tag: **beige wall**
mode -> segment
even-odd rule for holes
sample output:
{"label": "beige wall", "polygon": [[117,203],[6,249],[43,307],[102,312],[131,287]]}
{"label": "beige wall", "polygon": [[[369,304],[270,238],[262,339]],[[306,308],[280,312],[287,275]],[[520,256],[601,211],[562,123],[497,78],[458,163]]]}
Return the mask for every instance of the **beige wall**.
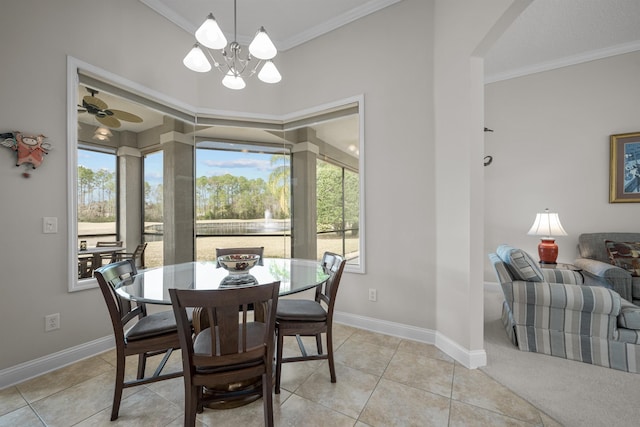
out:
{"label": "beige wall", "polygon": [[577,239],[580,233],[603,231],[639,231],[640,204],[632,203],[609,204],[609,135],[640,131],[640,51],[486,85],[486,125],[495,131],[485,135],[485,153],[493,156],[493,163],[485,169],[485,281],[498,281],[486,256],[502,243],[508,243],[524,249],[537,258],[538,237],[526,235],[537,213],[547,208],[558,213],[568,236],[556,238],[559,248],[559,261],[570,262],[577,257]]}
{"label": "beige wall", "polygon": [[[25,180],[14,165],[15,154],[5,149],[0,156],[0,190],[4,200],[0,207],[3,253],[0,262],[2,274],[0,338],[0,370],[110,335],[110,327],[102,298],[97,289],[68,293],[67,264],[74,254],[67,254],[67,214],[66,55],[70,56],[204,110],[242,111],[247,113],[282,114],[361,94],[365,98],[366,275],[345,274],[338,307],[340,311],[426,331],[442,328],[450,341],[462,349],[476,350],[482,332],[469,326],[480,320],[481,304],[477,297],[481,273],[471,265],[485,254],[464,255],[452,279],[447,270],[452,261],[442,262],[437,253],[436,228],[446,222],[448,230],[458,230],[454,240],[470,251],[477,246],[470,233],[470,215],[479,200],[469,200],[478,171],[465,171],[456,184],[461,202],[437,207],[445,184],[436,183],[436,161],[453,163],[449,149],[436,154],[436,147],[444,148],[448,142],[435,136],[434,68],[434,1],[406,0],[282,54],[283,84],[276,89],[253,83],[243,92],[226,91],[214,74],[195,76],[180,61],[193,38],[140,3],[128,1],[68,0],[62,3],[24,0],[3,6],[0,30],[0,57],[4,59],[0,76],[0,129],[46,134],[54,147],[42,167]],[[491,0],[496,5],[464,39],[471,46],[480,42],[498,10],[509,0]],[[480,70],[476,63],[471,80],[473,86],[454,91],[477,103]],[[62,329],[44,334],[44,315],[60,312]],[[469,147],[478,137],[471,137],[472,118],[453,115],[444,121],[461,120],[466,133],[464,145]],[[59,234],[42,234],[42,216],[58,216]],[[469,6],[450,10],[470,18],[483,9],[473,0],[463,0]],[[442,91],[454,89],[457,79],[442,76]],[[479,154],[477,148],[468,153],[462,167],[468,168]],[[367,288],[378,289],[378,303],[367,301]],[[454,311],[451,306],[461,299],[466,309]],[[452,309],[437,321],[438,311]],[[456,51],[457,60],[471,52]],[[476,123],[481,107],[473,106]],[[445,292],[444,299],[438,299],[438,292]],[[452,255],[451,245],[443,254]],[[401,75],[406,66],[412,71]]]}

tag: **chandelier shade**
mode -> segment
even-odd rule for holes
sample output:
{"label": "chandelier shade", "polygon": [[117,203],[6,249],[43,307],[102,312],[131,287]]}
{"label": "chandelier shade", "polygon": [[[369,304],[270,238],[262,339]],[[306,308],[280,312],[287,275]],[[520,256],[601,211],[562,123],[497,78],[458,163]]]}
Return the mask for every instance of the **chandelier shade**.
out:
{"label": "chandelier shade", "polygon": [[204,23],[195,31],[195,36],[199,43],[209,48],[218,50],[226,48],[227,40],[216,21],[212,13],[210,13]]}
{"label": "chandelier shade", "polygon": [[[277,54],[277,49],[262,25],[248,47],[249,53],[245,58],[241,56],[241,46],[236,40],[237,1],[234,0],[234,41],[228,44],[228,41],[211,12],[204,22],[195,32],[197,42],[183,59],[183,64],[193,71],[202,73],[211,71],[214,67],[224,75],[222,82],[225,87],[236,90],[246,88],[245,78],[250,77],[257,73],[260,80],[266,83],[272,84],[280,82],[282,77],[272,60]],[[219,51],[220,60],[215,60],[214,51]]]}

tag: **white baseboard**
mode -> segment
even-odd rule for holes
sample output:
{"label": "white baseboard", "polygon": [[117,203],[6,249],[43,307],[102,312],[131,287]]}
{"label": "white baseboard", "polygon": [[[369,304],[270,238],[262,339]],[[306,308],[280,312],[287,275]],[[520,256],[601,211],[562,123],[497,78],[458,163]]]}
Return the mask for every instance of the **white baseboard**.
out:
{"label": "white baseboard", "polygon": [[486,365],[486,353],[484,349],[471,351],[464,348],[452,340],[437,331],[367,317],[341,312],[334,312],[334,320],[339,323],[354,327],[384,334],[412,340],[434,345],[439,349],[467,368],[472,369],[478,368]]}
{"label": "white baseboard", "polygon": [[115,347],[114,336],[108,336],[67,349],[33,360],[11,367],[4,369],[0,371],[0,390],[63,367],[94,356]]}
{"label": "white baseboard", "polygon": [[[341,312],[334,312],[334,320],[338,323],[371,331],[434,345],[467,368],[474,369],[486,365],[486,354],[484,350],[469,351],[439,332],[428,329]],[[46,373],[94,356],[115,347],[113,336],[108,336],[8,368],[0,371],[0,390]]]}

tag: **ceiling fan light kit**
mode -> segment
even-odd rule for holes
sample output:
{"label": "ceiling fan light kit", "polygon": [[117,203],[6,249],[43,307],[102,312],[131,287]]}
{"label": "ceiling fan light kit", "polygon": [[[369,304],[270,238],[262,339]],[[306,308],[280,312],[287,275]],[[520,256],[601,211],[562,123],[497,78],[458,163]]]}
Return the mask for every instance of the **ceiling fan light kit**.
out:
{"label": "ceiling fan light kit", "polygon": [[[188,68],[197,72],[209,72],[214,67],[224,74],[222,82],[225,87],[236,90],[243,89],[246,85],[244,78],[253,76],[257,72],[260,80],[266,83],[274,84],[280,82],[282,77],[272,60],[277,54],[277,50],[263,26],[259,28],[253,40],[249,45],[249,55],[242,59],[240,45],[236,40],[237,22],[236,0],[234,0],[234,41],[227,46],[227,40],[216,21],[212,13],[210,13],[204,23],[196,30],[195,35],[197,41],[183,60],[183,64]],[[210,50],[221,50],[222,61],[218,62]],[[207,59],[207,53],[211,61]]]}

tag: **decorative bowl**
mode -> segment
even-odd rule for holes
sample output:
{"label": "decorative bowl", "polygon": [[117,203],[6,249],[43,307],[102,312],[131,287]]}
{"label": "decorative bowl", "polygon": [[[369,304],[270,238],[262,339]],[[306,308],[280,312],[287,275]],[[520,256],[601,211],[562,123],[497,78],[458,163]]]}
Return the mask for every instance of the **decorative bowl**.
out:
{"label": "decorative bowl", "polygon": [[225,255],[218,257],[218,263],[231,274],[247,274],[250,269],[255,266],[260,259],[260,255],[254,254],[231,254],[229,255]]}

